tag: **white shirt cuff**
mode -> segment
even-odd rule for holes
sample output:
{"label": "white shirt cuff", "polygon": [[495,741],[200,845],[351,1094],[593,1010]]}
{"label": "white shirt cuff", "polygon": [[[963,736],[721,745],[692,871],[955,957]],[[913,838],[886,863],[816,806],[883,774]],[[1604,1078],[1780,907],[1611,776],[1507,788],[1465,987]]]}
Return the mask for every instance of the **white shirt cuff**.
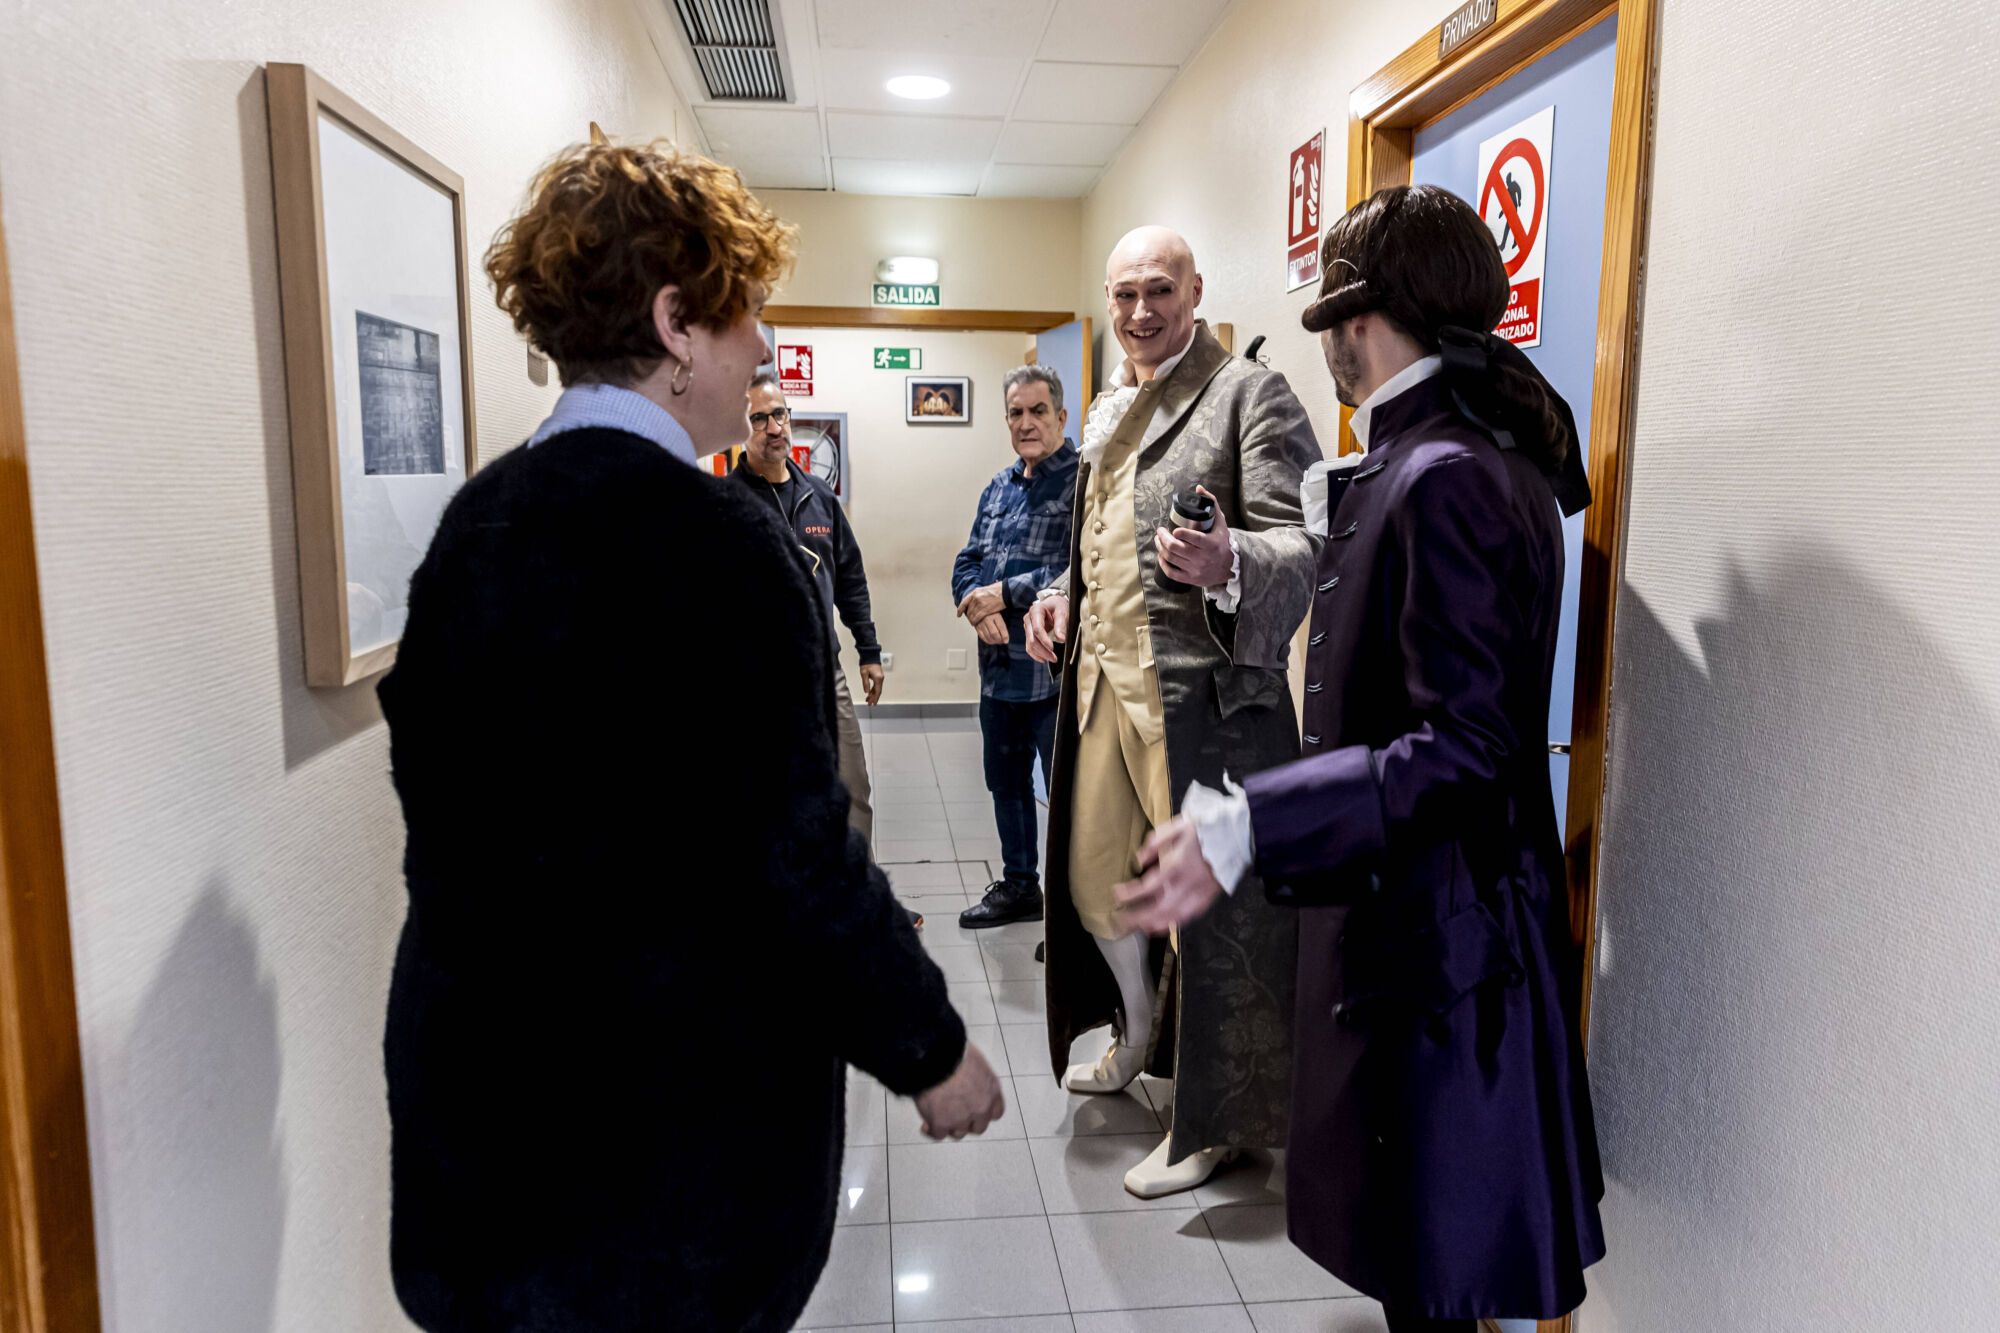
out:
{"label": "white shirt cuff", "polygon": [[1231,576],[1227,584],[1220,588],[1206,588],[1203,593],[1223,614],[1235,614],[1240,603],[1242,593],[1241,578],[1241,556],[1235,531],[1231,530],[1228,537],[1232,554]]}
{"label": "white shirt cuff", "polygon": [[1255,861],[1249,806],[1243,788],[1225,775],[1222,793],[1194,782],[1188,789],[1180,813],[1194,828],[1205,859],[1225,892],[1233,894]]}

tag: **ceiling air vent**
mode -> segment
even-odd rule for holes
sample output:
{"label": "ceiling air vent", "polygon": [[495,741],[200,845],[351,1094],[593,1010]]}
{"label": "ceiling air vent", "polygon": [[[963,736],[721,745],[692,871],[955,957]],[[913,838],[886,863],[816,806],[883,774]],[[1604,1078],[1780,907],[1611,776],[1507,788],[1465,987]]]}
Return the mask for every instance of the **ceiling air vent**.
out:
{"label": "ceiling air vent", "polygon": [[714,100],[765,102],[787,102],[790,96],[778,25],[771,11],[771,0],[673,0],[673,5],[703,77],[709,97]]}

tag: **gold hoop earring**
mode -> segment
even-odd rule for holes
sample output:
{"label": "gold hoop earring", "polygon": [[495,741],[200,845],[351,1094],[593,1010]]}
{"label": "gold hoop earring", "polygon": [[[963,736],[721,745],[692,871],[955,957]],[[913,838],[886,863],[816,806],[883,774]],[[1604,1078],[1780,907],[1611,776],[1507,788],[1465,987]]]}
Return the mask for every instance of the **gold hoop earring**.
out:
{"label": "gold hoop earring", "polygon": [[[683,396],[692,385],[693,375],[691,361],[678,363],[670,384],[671,393],[675,396]],[[687,373],[684,383],[681,374],[684,369]]]}

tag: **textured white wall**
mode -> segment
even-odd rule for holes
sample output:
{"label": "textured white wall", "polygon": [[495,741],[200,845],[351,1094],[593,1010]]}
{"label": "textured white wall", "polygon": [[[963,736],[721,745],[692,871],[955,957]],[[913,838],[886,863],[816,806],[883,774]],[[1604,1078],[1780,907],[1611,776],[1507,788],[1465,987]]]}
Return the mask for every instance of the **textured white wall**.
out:
{"label": "textured white wall", "polygon": [[1830,13],[1810,0],[1672,0],[1665,4],[1653,205],[1625,586],[1620,607],[1592,1067],[1612,1181],[1606,1215],[1613,1255],[1598,1273],[1586,1331],[1982,1328],[2000,1300],[2000,1052],[1995,891],[2000,885],[2000,470],[1992,403],[2000,318],[1989,275],[2000,206],[2000,104],[1992,94],[2000,25],[1992,8],[1925,0]]}
{"label": "textured white wall", "polygon": [[106,1328],[113,1330],[380,1330],[402,1326],[387,1275],[387,1127],[379,1051],[389,965],[403,910],[400,816],[387,777],[386,738],[370,687],[320,694],[304,687],[262,65],[274,59],[306,62],[465,177],[478,297],[473,302],[478,424],[485,458],[523,438],[554,393],[527,382],[523,350],[476,275],[476,256],[542,161],[597,119],[615,133],[670,134],[689,123],[628,0],[348,0],[340,4],[8,0],[0,5],[0,168],[16,298],[62,797]]}

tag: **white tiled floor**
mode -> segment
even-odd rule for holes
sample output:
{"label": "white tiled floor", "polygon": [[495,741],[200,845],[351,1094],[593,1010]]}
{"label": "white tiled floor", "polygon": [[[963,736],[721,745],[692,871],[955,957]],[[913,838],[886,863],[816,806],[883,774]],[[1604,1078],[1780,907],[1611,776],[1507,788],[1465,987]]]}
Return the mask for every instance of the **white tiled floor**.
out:
{"label": "white tiled floor", "polygon": [[[1117,1097],[1074,1097],[1055,1084],[1047,1051],[1040,966],[1032,959],[1040,925],[962,932],[955,919],[1000,871],[997,835],[982,784],[978,725],[970,718],[868,721],[879,856],[903,899],[926,913],[925,943],[944,973],[973,1037],[1008,1085],[1007,1117],[980,1139],[938,1145],[922,1137],[914,1109],[859,1071],[850,1071],[843,1211],[830,1262],[800,1329],[953,1333],[1382,1333],[1380,1307],[1354,1294],[1295,1251],[1284,1235],[1282,1166],[1266,1154],[1244,1161],[1193,1193],[1147,1202],[1123,1191],[1122,1173],[1157,1145],[1171,1111],[1171,1085],[1148,1079]],[[1107,1032],[1080,1044],[1074,1058],[1095,1059]]]}

